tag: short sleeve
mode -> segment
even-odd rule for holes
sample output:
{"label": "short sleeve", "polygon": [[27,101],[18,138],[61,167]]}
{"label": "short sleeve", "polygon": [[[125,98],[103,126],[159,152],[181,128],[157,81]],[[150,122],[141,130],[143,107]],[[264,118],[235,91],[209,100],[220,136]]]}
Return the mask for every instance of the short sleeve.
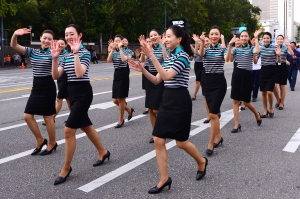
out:
{"label": "short sleeve", "polygon": [[234,55],[236,54],[236,48],[235,48],[231,50],[231,54]]}
{"label": "short sleeve", "polygon": [[185,68],[189,68],[190,66],[188,58],[184,56],[179,56],[174,62],[174,63],[171,68],[172,69],[177,73],[175,74],[178,74],[182,72]]}
{"label": "short sleeve", "polygon": [[33,49],[34,48],[26,47],[25,48],[25,57],[28,57],[26,58],[30,57],[31,57],[31,56]]}
{"label": "short sleeve", "polygon": [[84,53],[80,56],[80,63],[88,68],[89,67],[91,58],[90,53],[86,52],[82,52]]}

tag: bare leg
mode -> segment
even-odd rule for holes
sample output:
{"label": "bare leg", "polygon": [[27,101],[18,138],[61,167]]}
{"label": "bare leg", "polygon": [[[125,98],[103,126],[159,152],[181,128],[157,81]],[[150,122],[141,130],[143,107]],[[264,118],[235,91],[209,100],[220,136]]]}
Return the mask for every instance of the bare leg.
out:
{"label": "bare leg", "polygon": [[117,104],[115,105],[119,106],[119,103],[117,98],[113,98],[112,100],[114,104]]}
{"label": "bare leg", "polygon": [[233,105],[234,121],[235,125],[234,123],[234,129],[237,129],[239,125],[239,105],[240,101],[238,100],[233,100]]}
{"label": "bare leg", "polygon": [[36,139],[36,148],[39,148],[42,144],[44,141],[44,139],[40,132],[38,125],[34,117],[35,116],[30,114],[24,113],[24,119],[26,122],[29,128],[35,137]]}
{"label": "bare leg", "polygon": [[275,84],[273,92],[274,92],[274,95],[276,99],[276,104],[280,104],[280,100],[281,101],[279,97],[278,88],[277,89],[278,85],[279,84]]}
{"label": "bare leg", "polygon": [[212,150],[214,147],[214,140],[217,139],[215,140],[220,140],[221,138],[220,128],[220,124],[218,114],[214,114],[210,113],[211,123],[210,134],[210,138],[208,144],[208,149]]}
{"label": "bare leg", "polygon": [[268,90],[267,94],[269,105],[269,110],[272,114],[274,112],[273,109],[273,92],[269,91]]}
{"label": "bare leg", "polygon": [[49,143],[47,147],[47,149],[48,151],[52,149],[56,144],[56,133],[55,124],[53,118],[53,116],[43,116],[44,120],[45,121],[48,134],[49,138]]}
{"label": "bare leg", "polygon": [[267,108],[267,91],[262,91],[262,101],[264,110],[263,115],[266,115],[268,111]]}
{"label": "bare leg", "polygon": [[150,122],[152,126],[153,129],[156,121],[156,113],[153,111],[155,110],[149,109],[149,116]]}
{"label": "bare leg", "polygon": [[206,100],[205,96],[204,98],[204,101],[206,109],[207,115],[207,116],[206,120],[210,120],[211,118],[210,117],[210,113]]}
{"label": "bare leg", "polygon": [[72,159],[74,155],[76,147],[76,136],[75,138],[76,129],[68,128],[70,127],[65,127],[64,131],[65,135],[65,160],[64,165],[59,175],[59,176],[64,177],[68,174],[71,165]]}
{"label": "bare leg", "polygon": [[160,180],[156,187],[160,188],[168,179],[168,168],[167,164],[168,156],[165,144],[166,139],[160,138],[154,136],[154,141],[156,156],[157,161],[160,175]]}
{"label": "bare leg", "polygon": [[98,152],[98,159],[101,160],[103,159],[103,155],[104,157],[107,153],[107,151],[102,144],[101,140],[99,135],[92,125],[90,125],[90,126],[82,128],[80,129],[85,132],[90,140],[94,145],[96,148]]}
{"label": "bare leg", "polygon": [[118,123],[119,124],[121,125],[124,119],[124,113],[126,105],[125,98],[118,98],[117,101],[118,99],[119,109],[120,115]]}
{"label": "bare leg", "polygon": [[281,89],[280,97],[281,95],[280,107],[284,107],[284,103],[286,95],[286,89],[285,85],[280,85],[280,91]]}
{"label": "bare leg", "polygon": [[261,119],[260,115],[257,111],[255,107],[250,101],[250,103],[246,103],[245,101],[245,105],[250,109],[248,110],[251,110],[255,116],[256,120],[260,120]]}
{"label": "bare leg", "polygon": [[179,148],[184,150],[191,156],[196,160],[198,166],[198,170],[200,171],[204,171],[205,167],[206,160],[202,157],[194,144],[189,141],[179,142],[181,141],[176,141],[176,143]]}
{"label": "bare leg", "polygon": [[194,93],[192,97],[193,98],[197,99],[196,98],[197,94],[200,88],[201,84],[199,81],[196,81],[196,83]]}

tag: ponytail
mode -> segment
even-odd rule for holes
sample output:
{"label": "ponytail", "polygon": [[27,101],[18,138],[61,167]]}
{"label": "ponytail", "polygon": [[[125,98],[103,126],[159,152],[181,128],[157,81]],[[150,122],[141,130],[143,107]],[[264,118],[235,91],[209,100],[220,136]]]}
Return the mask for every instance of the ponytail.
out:
{"label": "ponytail", "polygon": [[172,30],[174,34],[177,38],[180,37],[182,38],[180,42],[180,44],[183,48],[186,53],[190,55],[189,56],[193,55],[192,48],[191,50],[190,43],[190,38],[188,34],[183,30],[184,29],[176,25],[173,25],[168,28]]}

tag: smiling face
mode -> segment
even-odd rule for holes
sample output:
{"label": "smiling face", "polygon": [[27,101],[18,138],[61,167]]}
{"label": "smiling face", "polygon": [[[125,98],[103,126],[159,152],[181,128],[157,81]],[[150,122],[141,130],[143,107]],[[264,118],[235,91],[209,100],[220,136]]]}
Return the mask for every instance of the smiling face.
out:
{"label": "smiling face", "polygon": [[61,51],[65,49],[67,45],[66,44],[64,40],[58,40],[57,43],[59,44],[59,48]]}
{"label": "smiling face", "polygon": [[251,41],[251,45],[254,46],[255,46],[256,42],[255,43],[256,39],[254,38],[252,38]]}
{"label": "smiling face", "polygon": [[167,48],[168,48],[172,51],[178,46],[180,45],[180,42],[182,38],[180,37],[177,38],[176,36],[171,29],[168,29],[166,32],[166,43],[165,41]]}
{"label": "smiling face", "polygon": [[207,49],[210,45],[210,39],[207,37],[205,37],[204,47],[205,46]]}
{"label": "smiling face", "polygon": [[128,45],[128,41],[125,37],[123,40],[123,46],[126,48]]}
{"label": "smiling face", "polygon": [[248,44],[250,38],[248,32],[244,31],[243,31],[240,36],[240,43],[245,46],[246,45]]}
{"label": "smiling face", "polygon": [[155,31],[151,31],[149,37],[153,45],[156,45],[154,46],[158,45],[158,44],[160,40],[160,35]]}
{"label": "smiling face", "polygon": [[115,37],[114,39],[114,43],[118,49],[118,44],[122,41],[120,37]]}
{"label": "smiling face", "polygon": [[217,45],[221,37],[220,31],[216,28],[214,28],[210,30],[209,37],[210,40],[212,45],[214,46]]}
{"label": "smiling face", "polygon": [[278,36],[276,39],[277,44],[281,46],[284,42],[284,38],[282,36]]}
{"label": "smiling face", "polygon": [[242,45],[241,44],[240,38],[236,38],[235,45],[236,48],[238,48]]}
{"label": "smiling face", "polygon": [[65,39],[69,45],[72,44],[73,44],[74,40],[79,37],[80,38],[82,37],[82,33],[78,34],[78,33],[74,27],[69,27],[65,29]]}
{"label": "smiling face", "polygon": [[271,39],[269,35],[265,34],[264,36],[263,34],[263,41],[264,45],[270,45],[271,41]]}
{"label": "smiling face", "polygon": [[53,35],[49,33],[42,33],[44,34],[40,37],[41,45],[42,49],[45,49],[50,47],[51,43],[53,40]]}

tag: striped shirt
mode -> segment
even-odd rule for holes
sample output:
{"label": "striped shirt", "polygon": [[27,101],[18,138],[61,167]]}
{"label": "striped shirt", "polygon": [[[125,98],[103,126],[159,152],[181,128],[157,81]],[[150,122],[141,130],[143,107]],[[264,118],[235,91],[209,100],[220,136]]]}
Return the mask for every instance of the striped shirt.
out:
{"label": "striped shirt", "polygon": [[280,56],[281,58],[281,63],[286,63],[288,51],[288,47],[287,46],[283,44],[281,48]]}
{"label": "striped shirt", "polygon": [[88,73],[89,69],[89,66],[91,58],[90,52],[81,45],[79,50],[78,53],[81,65],[83,65],[87,68],[83,76],[80,78],[77,77],[75,72],[74,59],[74,55],[72,52],[68,53],[66,53],[62,61],[58,62],[60,63],[59,67],[63,67],[64,71],[67,75],[68,79],[68,82],[77,81],[89,81]]}
{"label": "striped shirt", "polygon": [[[113,53],[112,62],[113,60],[113,65],[115,69],[124,68],[128,67],[127,66],[127,61],[123,62],[122,61],[120,53],[120,51],[115,49]],[[122,47],[123,54],[126,56],[131,56],[130,51],[128,50],[124,50]]]}
{"label": "striped shirt", "polygon": [[[162,46],[163,45],[159,44],[155,47],[153,44],[152,47],[154,55],[161,64],[164,62],[163,52],[162,50]],[[147,58],[145,63],[146,64],[144,65],[149,67],[149,72],[153,73],[157,73],[157,71],[150,58]]]}
{"label": "striped shirt", "polygon": [[25,56],[30,58],[31,63],[33,70],[33,76],[35,77],[39,77],[50,76],[52,75],[51,70],[52,72],[52,57],[51,55],[50,48],[44,49],[36,49],[28,47],[25,47]]}
{"label": "striped shirt", "polygon": [[276,53],[276,46],[268,45],[269,46],[262,45],[264,46],[260,46],[260,54],[259,52],[261,59],[261,65],[263,66],[272,65],[276,65],[277,60]]}
{"label": "striped shirt", "polygon": [[122,48],[124,53],[125,51],[127,55],[128,56],[133,57],[134,54],[132,50],[130,50],[127,46],[126,48]]}
{"label": "striped shirt", "polygon": [[242,46],[239,48],[234,48],[232,51],[232,55],[234,55],[235,59],[236,64],[237,62],[237,66],[238,68],[250,71],[254,70],[253,69],[252,65],[253,61],[253,51],[255,47],[253,46],[252,48],[248,43],[246,46]]}
{"label": "striped shirt", "polygon": [[184,51],[182,46],[178,46],[166,59],[163,63],[162,65],[165,69],[167,71],[170,69],[174,70],[177,73],[174,77],[169,80],[164,81],[164,87],[169,88],[189,87],[188,86],[189,76],[190,66],[189,55]]}
{"label": "striped shirt", "polygon": [[200,56],[196,54],[194,54],[194,61],[197,62],[203,62],[203,57]]}
{"label": "striped shirt", "polygon": [[204,59],[205,73],[224,73],[224,67],[225,61],[224,57],[227,51],[227,49],[225,48],[221,48],[221,45],[219,44],[216,46],[212,46],[212,45],[208,48],[204,49]]}
{"label": "striped shirt", "polygon": [[[64,49],[60,54],[58,59],[59,61],[59,63],[63,61],[65,56],[67,55],[67,50]],[[59,81],[67,81],[67,75],[65,72],[56,80]]]}

